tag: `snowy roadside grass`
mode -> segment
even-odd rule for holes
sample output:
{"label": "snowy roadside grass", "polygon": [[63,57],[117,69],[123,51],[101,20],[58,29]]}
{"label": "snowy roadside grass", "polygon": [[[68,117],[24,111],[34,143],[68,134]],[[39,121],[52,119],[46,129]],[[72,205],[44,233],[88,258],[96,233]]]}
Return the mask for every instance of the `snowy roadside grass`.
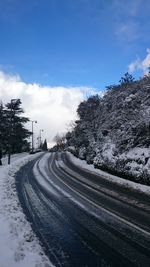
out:
{"label": "snowy roadside grass", "polygon": [[24,165],[31,160],[39,156],[39,154],[33,155],[28,155],[26,152],[21,154],[13,156],[11,165],[5,165],[7,159],[3,158],[3,163],[4,165],[0,167],[0,267],[28,267],[26,266],[35,267],[51,267],[53,266],[45,255],[43,250],[40,244],[38,239],[33,232],[30,223],[27,221],[25,216],[20,205],[16,190],[15,181],[15,173]]}
{"label": "snowy roadside grass", "polygon": [[87,162],[76,157],[72,154],[69,152],[67,152],[71,161],[76,165],[87,171],[90,171],[91,173],[96,174],[100,176],[100,178],[109,180],[109,181],[117,184],[126,188],[131,188],[129,189],[135,190],[141,193],[143,193],[150,196],[150,186],[148,186],[136,183],[132,181],[124,179],[125,178],[118,177],[114,175],[107,173],[99,169],[95,169],[93,164],[87,164]]}

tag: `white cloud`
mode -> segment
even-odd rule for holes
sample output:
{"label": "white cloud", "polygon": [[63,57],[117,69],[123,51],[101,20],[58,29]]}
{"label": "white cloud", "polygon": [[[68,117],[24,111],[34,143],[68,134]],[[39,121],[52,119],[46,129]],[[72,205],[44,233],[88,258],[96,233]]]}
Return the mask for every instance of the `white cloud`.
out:
{"label": "white cloud", "polygon": [[141,64],[141,62],[139,58],[137,58],[137,59],[129,64],[128,69],[129,72],[132,73],[140,68]]}
{"label": "white cloud", "polygon": [[145,0],[145,3],[143,4],[142,0],[114,0],[113,3],[114,8],[117,9],[120,14],[123,14],[127,16],[134,17],[138,15],[140,11],[142,5],[147,4],[147,0]]}
{"label": "white cloud", "polygon": [[146,57],[142,60],[139,59],[139,58],[129,64],[128,69],[128,71],[132,73],[136,71],[137,70],[142,70],[144,74],[147,74],[148,70],[148,67],[150,67],[150,49],[147,49],[147,53]]}
{"label": "white cloud", "polygon": [[[22,81],[19,76],[9,75],[1,71],[0,72],[0,98],[4,103],[8,102],[13,98],[20,98],[22,102],[22,106],[25,111],[27,116],[32,120],[37,120],[38,122],[34,127],[36,134],[36,138],[41,128],[45,130],[42,133],[43,138],[47,138],[48,142],[51,143],[54,137],[58,132],[61,133],[66,131],[66,127],[70,121],[75,120],[77,117],[76,111],[77,107],[81,100],[83,100],[85,93],[90,92],[94,90],[93,88],[85,87],[54,87],[42,86],[38,84],[28,84]],[[29,126],[31,129],[31,122]]]}
{"label": "white cloud", "polygon": [[116,33],[117,37],[122,39],[124,41],[133,41],[139,38],[140,35],[139,30],[139,24],[138,22],[128,21],[127,22],[121,23],[117,25],[117,28]]}
{"label": "white cloud", "polygon": [[149,20],[150,4],[149,0],[119,0],[113,0],[112,3],[112,13],[113,19],[115,23],[114,25],[115,27],[115,33],[119,41],[123,42],[123,44],[129,42],[134,42],[135,40],[139,40],[147,38],[149,31]]}

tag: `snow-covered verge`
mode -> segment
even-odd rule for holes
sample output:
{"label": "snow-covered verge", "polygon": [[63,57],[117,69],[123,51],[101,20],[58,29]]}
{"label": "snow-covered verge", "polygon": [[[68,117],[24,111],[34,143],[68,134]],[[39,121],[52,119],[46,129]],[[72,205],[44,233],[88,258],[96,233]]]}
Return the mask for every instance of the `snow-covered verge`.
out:
{"label": "snow-covered verge", "polygon": [[[131,149],[125,152],[121,153],[116,153],[116,149],[115,144],[114,144],[109,141],[105,142],[101,148],[95,145],[94,150],[95,157],[94,155],[92,161],[88,161],[88,157],[86,157],[86,161],[89,163],[93,163],[95,167],[115,175],[140,183],[148,185],[150,185],[150,148],[140,147],[131,148]],[[68,146],[67,151],[71,152],[73,155],[78,156],[79,159],[85,159],[86,151],[87,150],[83,147],[79,148],[79,152],[77,154],[75,148],[76,147],[69,147]]]}
{"label": "snow-covered verge", "polygon": [[11,159],[11,165],[7,166],[7,158],[3,158],[3,166],[0,166],[0,267],[28,267],[26,266],[35,267],[53,267],[49,260],[45,255],[43,250],[37,238],[33,232],[29,222],[27,221],[25,216],[20,205],[17,194],[15,184],[15,174],[20,168],[22,166],[39,155],[28,155],[29,154],[25,153],[14,155]]}
{"label": "snow-covered verge", "polygon": [[121,175],[122,174],[128,178],[128,176],[137,182],[143,182],[141,183],[150,185],[150,148],[139,147],[133,148],[121,154],[119,154],[115,153],[115,145],[110,143],[106,143],[103,147],[100,152],[98,152],[93,161],[93,163],[96,167],[103,168],[103,167],[109,170],[116,170],[116,174],[117,173]]}
{"label": "snow-covered verge", "polygon": [[150,187],[145,185],[139,184],[132,181],[127,180],[116,176],[103,171],[99,169],[95,169],[93,164],[87,164],[87,162],[76,157],[72,154],[69,152],[67,152],[70,159],[75,165],[79,166],[83,169],[88,170],[94,174],[96,174],[100,176],[101,178],[109,180],[111,182],[115,183],[124,187],[125,188],[129,188],[145,194],[150,196]]}

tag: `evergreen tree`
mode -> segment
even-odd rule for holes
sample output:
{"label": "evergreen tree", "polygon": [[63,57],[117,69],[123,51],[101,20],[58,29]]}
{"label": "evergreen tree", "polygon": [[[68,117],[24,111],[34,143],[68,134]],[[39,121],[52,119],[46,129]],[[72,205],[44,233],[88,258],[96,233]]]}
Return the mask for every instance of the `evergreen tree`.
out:
{"label": "evergreen tree", "polygon": [[8,162],[10,162],[10,154],[13,153],[18,153],[20,152],[29,150],[29,143],[26,139],[32,134],[23,125],[29,121],[29,119],[21,115],[25,112],[23,110],[21,107],[21,103],[20,99],[12,99],[11,102],[10,102],[5,105],[2,104],[4,103],[0,103],[0,165],[2,162],[1,163],[2,154],[8,153],[9,157]]}
{"label": "evergreen tree", "polygon": [[29,147],[28,144],[27,139],[31,134],[24,126],[29,120],[29,119],[21,115],[25,112],[23,110],[21,107],[21,103],[20,99],[14,99],[16,100],[11,100],[11,102],[6,104],[6,112],[5,110],[7,123],[8,133],[7,135],[8,139],[8,149],[11,149],[11,153],[18,153],[23,151],[21,150],[27,150],[25,149]]}
{"label": "evergreen tree", "polygon": [[47,142],[45,138],[42,148],[45,152],[46,151],[48,150],[47,146]]}
{"label": "evergreen tree", "polygon": [[127,72],[126,72],[123,78],[122,76],[121,79],[119,82],[120,82],[121,86],[124,85],[128,85],[134,82],[134,80],[135,80],[133,76]]}
{"label": "evergreen tree", "polygon": [[6,114],[2,101],[0,104],[0,165],[2,165],[2,161],[1,160],[3,153],[5,153],[7,149],[6,150],[7,142],[7,133],[8,135],[7,126]]}

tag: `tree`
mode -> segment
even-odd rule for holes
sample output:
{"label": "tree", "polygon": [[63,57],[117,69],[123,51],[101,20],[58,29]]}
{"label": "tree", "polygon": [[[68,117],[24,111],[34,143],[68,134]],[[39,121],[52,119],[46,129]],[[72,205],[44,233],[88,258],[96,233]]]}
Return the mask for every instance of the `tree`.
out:
{"label": "tree", "polygon": [[125,77],[121,77],[120,81],[119,81],[122,87],[123,84],[124,85],[132,84],[134,81],[135,80],[133,76],[127,72],[126,72],[124,76]]}
{"label": "tree", "polygon": [[4,114],[4,109],[2,101],[0,104],[0,165],[2,165],[2,160],[1,162],[2,157],[2,153],[4,140],[4,135],[5,137],[4,132],[5,127]]}
{"label": "tree", "polygon": [[2,164],[2,149],[0,145],[0,167]]}
{"label": "tree", "polygon": [[31,132],[27,130],[24,126],[29,120],[29,119],[21,115],[25,112],[23,110],[21,107],[21,103],[20,99],[12,99],[11,102],[10,102],[5,105],[2,104],[4,103],[0,103],[0,156],[1,158],[3,153],[8,153],[9,157],[8,158],[8,163],[10,163],[10,157],[11,153],[17,153],[28,150],[29,149],[29,145],[28,138],[31,134]]}
{"label": "tree", "polygon": [[57,134],[56,135],[54,138],[54,142],[55,140],[58,149],[64,149],[65,145],[66,138],[65,135],[61,134],[63,135]]}
{"label": "tree", "polygon": [[12,151],[9,152],[13,153],[17,153],[22,152],[22,150],[26,145],[27,147],[27,139],[31,134],[31,132],[27,130],[24,126],[29,120],[27,117],[21,116],[24,112],[21,106],[22,103],[20,99],[12,99],[11,102],[6,104],[6,116],[8,132],[8,149]]}
{"label": "tree", "polygon": [[78,115],[78,119],[72,131],[68,132],[65,137],[67,141],[66,146],[74,148],[71,150],[77,156],[82,159],[86,159],[89,163],[93,162],[95,166],[112,172],[114,170],[121,173],[130,174],[137,178],[137,174],[145,182],[147,178],[149,184],[150,178],[148,164],[149,157],[147,151],[149,151],[150,141],[150,76],[145,76],[137,81],[135,81],[131,74],[126,73],[124,77],[121,78],[120,85],[110,86],[101,100],[95,96],[81,102],[78,107],[77,111]]}
{"label": "tree", "polygon": [[42,148],[45,152],[46,151],[48,150],[47,146],[47,142],[45,138]]}

